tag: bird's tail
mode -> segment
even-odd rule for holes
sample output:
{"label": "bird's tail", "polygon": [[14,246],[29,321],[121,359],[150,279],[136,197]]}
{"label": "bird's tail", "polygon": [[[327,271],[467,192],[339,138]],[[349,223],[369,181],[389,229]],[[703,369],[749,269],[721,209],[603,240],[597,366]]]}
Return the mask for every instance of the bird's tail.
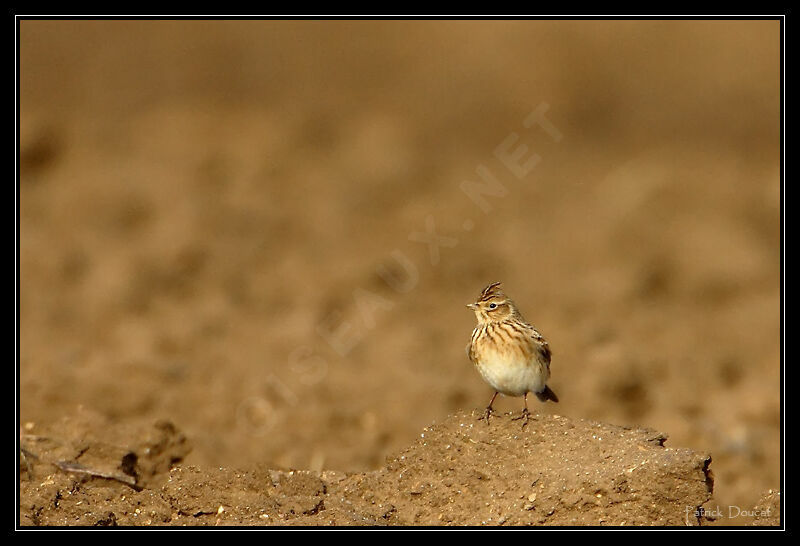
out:
{"label": "bird's tail", "polygon": [[542,392],[536,393],[538,399],[543,402],[550,400],[556,403],[560,402],[558,398],[554,392],[549,386],[545,386],[544,390]]}

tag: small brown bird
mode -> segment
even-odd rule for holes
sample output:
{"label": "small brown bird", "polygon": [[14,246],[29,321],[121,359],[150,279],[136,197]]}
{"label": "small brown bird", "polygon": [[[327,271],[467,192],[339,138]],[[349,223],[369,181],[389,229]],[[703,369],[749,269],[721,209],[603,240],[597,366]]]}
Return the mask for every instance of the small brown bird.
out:
{"label": "small brown bird", "polygon": [[470,343],[467,347],[467,354],[484,379],[495,391],[484,416],[488,424],[494,401],[498,393],[515,397],[524,396],[524,409],[521,416],[515,419],[524,419],[523,428],[527,423],[530,414],[527,405],[527,393],[532,392],[543,402],[550,400],[558,402],[557,396],[546,384],[550,376],[551,353],[548,343],[538,331],[524,319],[511,299],[500,290],[500,282],[495,282],[484,288],[476,302],[466,305],[476,313],[478,324],[473,331]]}

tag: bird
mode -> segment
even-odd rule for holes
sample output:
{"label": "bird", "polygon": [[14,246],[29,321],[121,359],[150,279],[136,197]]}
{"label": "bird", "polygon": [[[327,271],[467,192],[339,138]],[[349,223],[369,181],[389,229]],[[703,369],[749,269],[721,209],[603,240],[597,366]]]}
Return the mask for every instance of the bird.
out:
{"label": "bird", "polygon": [[559,399],[553,390],[547,385],[550,375],[551,350],[547,341],[522,315],[513,301],[502,291],[500,282],[494,282],[485,287],[481,292],[476,302],[467,305],[475,314],[478,321],[466,350],[469,358],[483,378],[495,391],[484,414],[479,418],[488,422],[493,410],[492,406],[498,393],[515,397],[524,396],[524,408],[522,414],[513,420],[523,420],[523,428],[527,425],[530,414],[527,403],[527,394],[534,393],[541,402],[551,401],[557,403]]}

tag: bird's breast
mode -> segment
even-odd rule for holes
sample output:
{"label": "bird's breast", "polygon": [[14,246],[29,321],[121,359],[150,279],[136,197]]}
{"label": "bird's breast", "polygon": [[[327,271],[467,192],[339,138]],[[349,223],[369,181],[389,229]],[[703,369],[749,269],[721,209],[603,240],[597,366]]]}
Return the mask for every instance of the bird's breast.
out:
{"label": "bird's breast", "polygon": [[504,394],[515,396],[520,396],[528,392],[541,392],[544,388],[548,376],[546,367],[527,346],[527,340],[521,340],[518,344],[503,342],[500,338],[496,344],[490,340],[482,340],[480,338],[472,342],[472,359],[481,376],[496,390]]}

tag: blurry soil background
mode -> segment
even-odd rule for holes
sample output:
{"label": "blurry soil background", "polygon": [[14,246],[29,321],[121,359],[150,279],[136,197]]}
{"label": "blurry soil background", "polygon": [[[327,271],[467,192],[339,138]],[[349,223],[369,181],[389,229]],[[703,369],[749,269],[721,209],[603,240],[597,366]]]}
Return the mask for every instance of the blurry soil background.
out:
{"label": "blurry soil background", "polygon": [[[463,352],[476,319],[465,307],[487,283],[499,280],[554,349],[551,385],[562,401],[557,405],[532,403],[543,419],[586,419],[668,432],[667,446],[711,454],[714,480],[713,506],[750,508],[775,502],[779,481],[780,417],[779,312],[779,22],[544,21],[497,22],[118,22],[22,21],[20,27],[20,344],[21,435],[28,453],[54,453],[53,437],[73,439],[59,458],[74,460],[88,448],[74,438],[107,438],[139,426],[137,475],[146,472],[202,482],[202,469],[241,468],[245,477],[300,468],[326,477],[303,487],[330,489],[340,473],[386,472],[396,454],[418,442],[424,427],[485,406],[491,394]],[[29,455],[35,476],[22,494],[23,523],[42,523],[30,513],[47,482],[65,478]],[[498,182],[476,202],[463,189],[464,182],[482,183],[488,172]],[[531,171],[514,173],[499,157],[520,147]],[[101,484],[111,506],[129,486],[113,479]],[[498,399],[499,411],[520,411],[521,399]],[[413,517],[375,514],[391,523],[427,522]],[[96,521],[74,519],[72,523],[115,523],[102,512]],[[141,457],[170,447],[166,459]],[[168,522],[177,499],[155,522]],[[547,122],[525,124],[536,110]],[[319,513],[313,501],[304,513]]]}

